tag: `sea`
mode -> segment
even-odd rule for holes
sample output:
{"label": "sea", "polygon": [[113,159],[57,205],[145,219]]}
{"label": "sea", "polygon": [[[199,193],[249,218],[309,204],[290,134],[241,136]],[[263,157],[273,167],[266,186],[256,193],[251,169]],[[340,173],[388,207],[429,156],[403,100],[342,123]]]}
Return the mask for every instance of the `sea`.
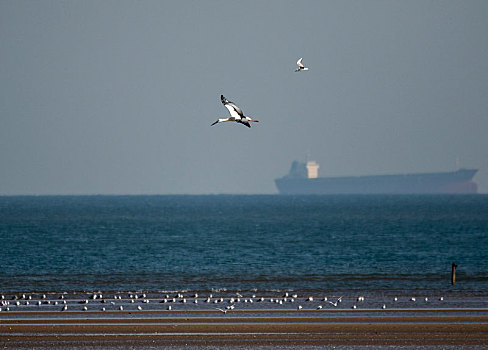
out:
{"label": "sea", "polygon": [[[116,292],[132,291],[165,292],[175,291],[196,292],[253,292],[266,293],[292,291],[315,293],[395,295],[486,295],[488,290],[488,195],[343,195],[331,196],[239,195],[19,196],[0,196],[0,293],[32,292],[93,291]],[[452,284],[452,265],[456,264],[456,281]]]}

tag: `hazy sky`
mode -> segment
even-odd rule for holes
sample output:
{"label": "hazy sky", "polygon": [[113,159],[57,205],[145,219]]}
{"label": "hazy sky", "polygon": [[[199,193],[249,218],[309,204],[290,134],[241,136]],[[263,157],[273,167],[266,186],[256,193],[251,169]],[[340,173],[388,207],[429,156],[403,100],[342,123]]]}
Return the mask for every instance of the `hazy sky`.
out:
{"label": "hazy sky", "polygon": [[[0,0],[0,194],[146,194],[277,193],[273,180],[286,174],[293,160],[313,159],[320,163],[320,176],[400,173],[454,170],[459,166],[480,168],[475,178],[482,192],[488,191],[488,1],[342,1],[120,1],[44,1]],[[250,128],[231,122],[210,126],[218,117],[227,117],[227,111],[220,102],[221,93],[241,107],[245,113],[261,121]],[[294,73],[299,57],[311,71]]]}

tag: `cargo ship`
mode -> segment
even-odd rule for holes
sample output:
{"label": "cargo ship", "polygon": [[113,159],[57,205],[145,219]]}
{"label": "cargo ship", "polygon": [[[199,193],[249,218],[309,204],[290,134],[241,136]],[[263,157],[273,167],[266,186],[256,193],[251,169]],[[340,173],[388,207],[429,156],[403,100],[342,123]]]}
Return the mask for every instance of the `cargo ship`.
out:
{"label": "cargo ship", "polygon": [[456,171],[446,172],[419,173],[384,175],[376,175],[333,177],[318,177],[319,164],[314,161],[302,162],[294,161],[288,174],[281,178],[275,179],[276,186],[280,194],[468,194],[477,193],[478,185],[471,180],[479,169],[468,169],[462,168]]}

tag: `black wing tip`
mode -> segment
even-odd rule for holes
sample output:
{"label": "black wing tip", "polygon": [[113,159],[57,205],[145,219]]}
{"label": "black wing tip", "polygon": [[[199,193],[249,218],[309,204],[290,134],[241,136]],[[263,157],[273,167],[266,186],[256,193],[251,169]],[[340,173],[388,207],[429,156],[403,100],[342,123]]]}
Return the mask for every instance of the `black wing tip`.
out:
{"label": "black wing tip", "polygon": [[236,122],[240,123],[248,127],[249,128],[251,128],[251,126],[249,122],[240,120],[236,120]]}

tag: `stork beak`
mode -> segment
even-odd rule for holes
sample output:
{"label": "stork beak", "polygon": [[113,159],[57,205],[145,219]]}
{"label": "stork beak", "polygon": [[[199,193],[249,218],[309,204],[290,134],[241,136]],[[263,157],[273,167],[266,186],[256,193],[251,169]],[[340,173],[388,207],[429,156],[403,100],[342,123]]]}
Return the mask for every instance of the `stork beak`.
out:
{"label": "stork beak", "polygon": [[212,126],[218,123],[218,120],[213,123],[210,125]]}

